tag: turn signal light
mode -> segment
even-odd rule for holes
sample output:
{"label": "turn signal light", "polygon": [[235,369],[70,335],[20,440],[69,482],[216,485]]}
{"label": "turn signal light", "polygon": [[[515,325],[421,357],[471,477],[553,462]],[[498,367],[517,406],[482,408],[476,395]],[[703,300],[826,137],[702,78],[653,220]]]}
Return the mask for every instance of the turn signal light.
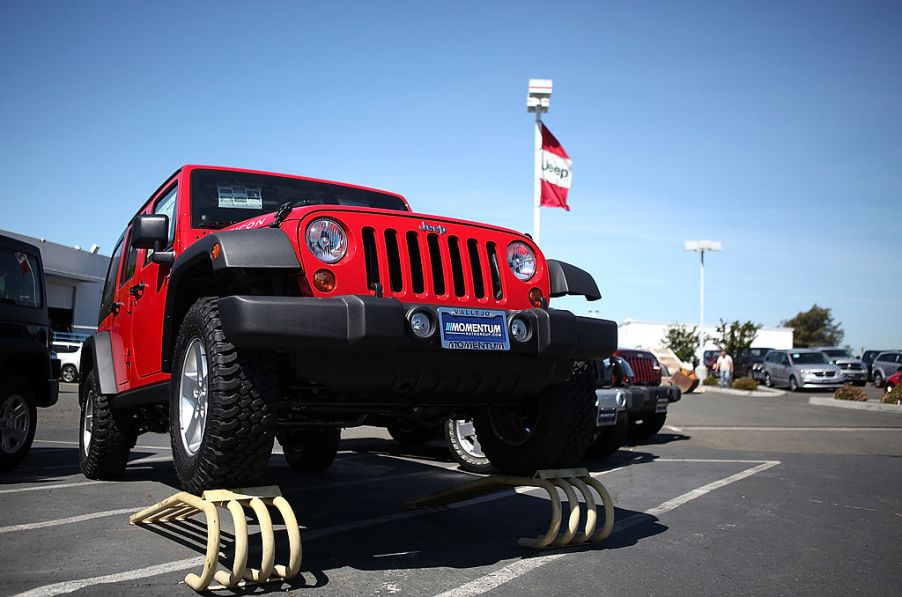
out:
{"label": "turn signal light", "polygon": [[322,269],[315,272],[313,279],[314,285],[316,289],[322,292],[331,292],[335,287],[335,276],[330,270]]}
{"label": "turn signal light", "polygon": [[531,288],[528,294],[528,298],[531,305],[536,308],[540,308],[544,306],[544,302],[545,300],[540,289],[538,288]]}

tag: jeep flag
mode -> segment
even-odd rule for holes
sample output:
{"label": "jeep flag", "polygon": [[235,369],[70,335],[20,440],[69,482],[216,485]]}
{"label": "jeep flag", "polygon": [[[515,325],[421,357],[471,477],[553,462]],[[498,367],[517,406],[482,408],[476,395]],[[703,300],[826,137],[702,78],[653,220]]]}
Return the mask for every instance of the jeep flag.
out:
{"label": "jeep flag", "polygon": [[541,195],[540,206],[562,208],[569,211],[570,209],[566,201],[572,178],[572,162],[564,149],[544,124],[540,122],[542,139],[541,161],[542,165],[541,182]]}

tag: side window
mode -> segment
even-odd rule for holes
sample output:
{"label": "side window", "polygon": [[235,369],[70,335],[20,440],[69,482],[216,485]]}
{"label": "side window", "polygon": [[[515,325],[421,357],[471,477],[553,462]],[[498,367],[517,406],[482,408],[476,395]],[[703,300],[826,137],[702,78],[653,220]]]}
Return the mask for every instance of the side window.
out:
{"label": "side window", "polygon": [[28,307],[41,307],[43,303],[41,290],[40,273],[36,259],[32,255],[22,252],[5,249],[0,249],[0,303],[5,303]]}
{"label": "side window", "polygon": [[788,366],[791,365],[790,360],[787,354],[783,353],[785,354],[781,354],[781,364]]}
{"label": "side window", "polygon": [[[168,242],[164,250],[168,250],[172,247],[174,240],[176,224],[176,207],[178,191],[177,186],[166,192],[164,196],[157,200],[153,210],[153,214],[168,216],[169,220]],[[151,248],[146,251],[144,263],[146,265],[149,263],[154,252]]]}
{"label": "side window", "polygon": [[123,234],[119,239],[113,252],[108,269],[103,291],[100,309],[99,322],[101,322],[108,313],[113,300],[114,291],[116,286],[116,279],[122,254],[122,250],[125,234]]}
{"label": "side window", "polygon": [[131,242],[131,238],[129,238],[129,248],[125,265],[123,272],[120,278],[120,287],[123,285],[133,277],[135,271],[137,260],[138,250]]}

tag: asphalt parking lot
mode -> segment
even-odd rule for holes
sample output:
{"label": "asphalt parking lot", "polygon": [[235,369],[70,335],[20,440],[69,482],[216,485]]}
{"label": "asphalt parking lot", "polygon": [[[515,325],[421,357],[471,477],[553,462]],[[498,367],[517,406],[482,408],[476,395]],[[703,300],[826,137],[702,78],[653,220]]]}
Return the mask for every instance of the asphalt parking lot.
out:
{"label": "asphalt parking lot", "polygon": [[[310,595],[473,595],[491,591],[495,594],[696,595],[897,594],[902,584],[902,473],[902,415],[811,406],[806,402],[811,393],[759,398],[710,393],[686,396],[671,408],[667,427],[648,443],[627,446],[609,460],[584,463],[610,491],[616,503],[615,533],[600,546],[533,551],[518,547],[516,538],[540,534],[548,518],[548,501],[537,494],[505,491],[476,502],[445,510],[404,510],[404,500],[457,485],[474,477],[457,470],[439,441],[417,449],[403,449],[378,428],[346,430],[337,463],[322,477],[292,474],[278,453],[273,455],[269,474],[295,508],[302,528],[304,553],[300,575],[291,582],[246,589],[247,593],[277,592]],[[128,526],[128,514],[177,492],[166,435],[141,436],[124,479],[113,484],[86,480],[78,471],[76,394],[65,392],[56,408],[43,410],[33,450],[21,468],[0,478],[0,594],[193,594],[181,580],[202,565],[203,535],[190,523],[163,530]]]}

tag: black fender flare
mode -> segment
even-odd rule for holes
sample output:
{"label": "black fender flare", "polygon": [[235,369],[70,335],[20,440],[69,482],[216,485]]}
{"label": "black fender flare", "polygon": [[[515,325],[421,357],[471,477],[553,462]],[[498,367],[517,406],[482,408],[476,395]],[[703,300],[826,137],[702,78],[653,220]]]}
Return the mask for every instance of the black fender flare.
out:
{"label": "black fender flare", "polygon": [[[162,338],[162,371],[171,371],[171,352],[178,322],[174,321],[180,283],[196,267],[202,264],[208,264],[214,272],[230,269],[250,269],[283,270],[287,273],[301,271],[301,263],[285,231],[278,228],[261,228],[248,230],[215,232],[200,239],[180,254],[171,267],[164,314]],[[215,245],[219,245],[216,258],[211,257]]]}
{"label": "black fender flare", "polygon": [[584,295],[588,301],[600,300],[601,294],[591,274],[577,267],[565,262],[548,259],[547,267],[550,283],[550,297],[561,297],[567,295]]}
{"label": "black fender flare", "polygon": [[[114,366],[110,333],[106,331],[99,331],[84,341],[79,364],[79,370],[84,376],[89,369],[95,371],[95,378],[98,385],[99,392],[104,395],[116,395],[118,388]],[[80,403],[83,403],[84,397],[83,389],[79,394]],[[80,384],[80,389],[84,388],[84,384]]]}

